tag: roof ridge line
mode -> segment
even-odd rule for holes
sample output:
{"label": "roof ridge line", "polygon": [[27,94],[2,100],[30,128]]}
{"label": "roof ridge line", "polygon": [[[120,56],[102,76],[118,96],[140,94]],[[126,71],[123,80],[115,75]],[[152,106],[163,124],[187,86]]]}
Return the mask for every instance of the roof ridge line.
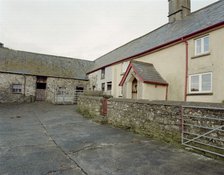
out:
{"label": "roof ridge line", "polygon": [[[147,35],[151,33],[156,31],[157,30],[158,30],[166,25],[167,25],[171,24],[169,23],[170,22],[166,23],[163,25],[143,35],[141,35],[141,36],[131,40],[132,41],[130,41],[126,43],[121,45],[122,46],[117,47],[109,52],[100,56],[100,57],[94,60],[94,62],[102,58],[102,57],[107,55],[113,52],[113,51],[117,51],[116,50],[121,48],[125,46],[126,45],[127,45],[132,42],[134,42],[134,41],[146,36]],[[192,12],[187,16],[185,17],[189,17],[194,14],[209,7],[213,5],[221,2],[221,0],[218,1],[213,3],[206,6],[202,8]]]}
{"label": "roof ridge line", "polygon": [[87,60],[78,58],[74,58],[70,57],[62,56],[50,54],[41,53],[29,51],[17,50],[3,47],[3,48],[0,49],[6,49],[12,51],[25,53],[37,55],[49,56],[54,57],[66,59],[75,60],[80,61],[95,62],[93,61]]}

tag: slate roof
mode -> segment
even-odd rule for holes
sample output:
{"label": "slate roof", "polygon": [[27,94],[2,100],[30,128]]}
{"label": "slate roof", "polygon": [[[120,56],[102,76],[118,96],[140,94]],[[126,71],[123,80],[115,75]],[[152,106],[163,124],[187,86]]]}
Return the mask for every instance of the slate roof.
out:
{"label": "slate roof", "polygon": [[155,68],[153,64],[132,60],[131,62],[128,69],[127,69],[125,74],[121,81],[120,85],[123,85],[124,81],[125,81],[130,69],[129,68],[132,67],[135,72],[140,79],[145,83],[153,84],[168,85],[168,83],[166,82]]}
{"label": "slate roof", "polygon": [[32,75],[47,76],[66,78],[78,79],[83,80],[88,80],[86,73],[90,68],[92,65],[93,67],[93,61],[91,61],[69,58],[43,54],[12,50],[7,48],[2,47],[4,48],[0,48],[0,71],[4,72],[19,73]]}
{"label": "slate roof", "polygon": [[147,63],[136,61],[133,60],[131,63],[137,74],[141,77],[144,82],[147,82],[164,84],[164,85],[168,84],[162,77],[159,73],[155,68],[153,64],[149,63]]}
{"label": "slate roof", "polygon": [[224,0],[221,0],[197,11],[192,13],[188,16],[186,16],[183,20],[179,21],[175,21],[174,23],[168,23],[153,31],[126,44],[106,54],[95,60],[95,63],[93,67],[89,72],[96,70],[100,68],[111,64],[141,53],[170,42],[183,37],[211,26],[219,23],[224,22]]}

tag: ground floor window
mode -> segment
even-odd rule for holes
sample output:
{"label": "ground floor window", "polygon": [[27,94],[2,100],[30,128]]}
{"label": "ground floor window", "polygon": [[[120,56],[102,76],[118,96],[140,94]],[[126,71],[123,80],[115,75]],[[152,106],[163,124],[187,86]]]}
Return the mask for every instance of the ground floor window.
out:
{"label": "ground floor window", "polygon": [[101,90],[104,91],[105,91],[105,83],[102,83],[101,86]]}
{"label": "ground floor window", "polygon": [[12,84],[12,93],[22,93],[22,84]]}
{"label": "ground floor window", "polygon": [[210,71],[209,73],[205,73],[190,75],[189,78],[189,92],[192,93],[207,93],[212,92],[212,74]]}
{"label": "ground floor window", "polygon": [[107,82],[107,91],[110,91],[112,88],[112,82]]}

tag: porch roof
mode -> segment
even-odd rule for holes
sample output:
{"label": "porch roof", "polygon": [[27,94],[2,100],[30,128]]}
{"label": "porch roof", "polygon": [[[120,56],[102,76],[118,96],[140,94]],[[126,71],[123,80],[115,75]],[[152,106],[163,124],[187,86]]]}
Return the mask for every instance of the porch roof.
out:
{"label": "porch roof", "polygon": [[136,73],[136,75],[139,79],[141,81],[144,83],[159,85],[168,86],[168,83],[166,82],[155,68],[153,64],[132,60],[129,65],[119,85],[122,86],[123,86],[124,82],[125,82],[128,75],[131,69]]}

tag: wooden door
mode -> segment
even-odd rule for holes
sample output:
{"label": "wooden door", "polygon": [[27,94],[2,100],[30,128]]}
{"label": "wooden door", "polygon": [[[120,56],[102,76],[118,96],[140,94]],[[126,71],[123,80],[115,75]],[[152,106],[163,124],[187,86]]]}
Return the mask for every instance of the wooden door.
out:
{"label": "wooden door", "polygon": [[36,101],[44,101],[46,98],[46,93],[45,89],[36,89]]}

